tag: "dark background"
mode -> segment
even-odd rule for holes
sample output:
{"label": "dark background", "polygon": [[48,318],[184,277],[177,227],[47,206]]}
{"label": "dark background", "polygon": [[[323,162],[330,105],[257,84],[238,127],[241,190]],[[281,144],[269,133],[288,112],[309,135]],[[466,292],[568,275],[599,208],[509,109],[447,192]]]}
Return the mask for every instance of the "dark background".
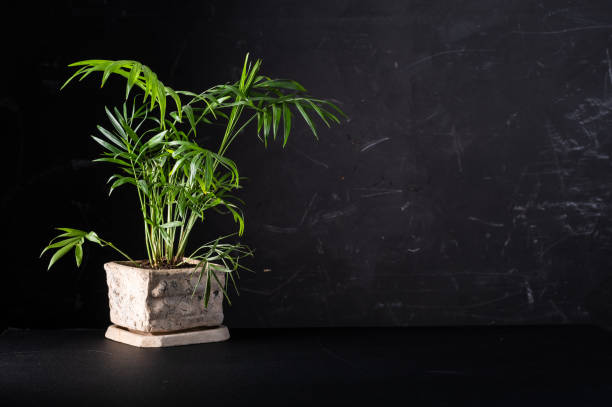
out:
{"label": "dark background", "polygon": [[[58,225],[92,230],[136,257],[145,257],[136,197],[127,188],[108,197],[106,182],[112,168],[90,162],[100,151],[89,136],[105,119],[103,107],[121,104],[124,82],[113,78],[107,87],[99,90],[99,76],[58,91],[71,72],[65,65],[84,58],[137,59],[150,66],[170,87],[197,91],[237,79],[245,53],[264,60],[263,74],[298,80],[314,95],[335,100],[351,119],[339,126],[323,130],[317,143],[303,126],[298,126],[284,151],[278,143],[265,150],[251,129],[228,152],[248,179],[242,192],[247,226],[244,241],[257,251],[250,265],[257,274],[242,273],[241,294],[225,312],[229,327],[448,325],[582,323],[606,320],[610,302],[612,147],[612,3],[608,1],[380,1],[152,2],[87,1],[15,6],[4,15],[2,95],[0,101],[2,132],[2,294],[4,327],[105,327],[109,322],[103,262],[118,259],[112,250],[87,246],[81,269],[68,257],[46,273],[47,258],[37,259]],[[194,244],[234,230],[232,220],[213,217],[191,237]]]}

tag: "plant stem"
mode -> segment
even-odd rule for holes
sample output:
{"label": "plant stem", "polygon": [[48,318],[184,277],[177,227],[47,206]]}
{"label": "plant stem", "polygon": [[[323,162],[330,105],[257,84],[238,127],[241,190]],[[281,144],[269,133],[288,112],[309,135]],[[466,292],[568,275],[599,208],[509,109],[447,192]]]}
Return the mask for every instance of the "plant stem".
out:
{"label": "plant stem", "polygon": [[185,229],[181,235],[179,241],[179,245],[175,257],[177,260],[183,257],[186,248],[186,244],[188,240],[188,237],[194,224],[197,219],[197,215],[192,212],[189,219]]}
{"label": "plant stem", "polygon": [[136,262],[125,253],[119,249],[114,245],[111,242],[100,239],[100,241],[104,243],[104,245],[108,246],[112,248],[121,254],[130,261],[132,262]]}

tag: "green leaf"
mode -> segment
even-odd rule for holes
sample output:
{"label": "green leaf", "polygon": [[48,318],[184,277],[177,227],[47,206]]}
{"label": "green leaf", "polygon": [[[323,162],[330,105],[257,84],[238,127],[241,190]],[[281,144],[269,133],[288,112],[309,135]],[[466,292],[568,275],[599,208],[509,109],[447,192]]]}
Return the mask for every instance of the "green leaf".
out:
{"label": "green leaf", "polygon": [[[204,273],[203,271],[205,266],[202,266],[202,270],[199,274],[198,279],[195,285],[194,285],[191,297],[192,297],[195,295],[197,288],[199,285],[201,281],[202,277]],[[202,264],[206,263],[206,261],[202,261],[195,266],[194,271],[195,272]]]}
{"label": "green leaf", "polygon": [[251,69],[249,76],[245,84],[245,88],[249,88],[252,84],[256,74],[257,74],[259,70],[262,63],[261,59],[257,59],[255,63]]}
{"label": "green leaf", "polygon": [[180,221],[172,221],[163,224],[158,227],[161,228],[166,228],[164,229],[171,228],[175,228],[181,226],[183,226],[184,222]]}
{"label": "green leaf", "polygon": [[138,79],[141,71],[142,67],[141,63],[134,61],[134,62],[131,68],[126,87],[126,92],[125,99],[127,99],[129,95],[131,89]]}
{"label": "green leaf", "polygon": [[150,104],[149,110],[153,110],[158,99],[158,91],[159,91],[157,75],[152,71],[150,71]]}
{"label": "green leaf", "polygon": [[122,151],[105,141],[101,139],[94,136],[91,136],[96,142],[108,150],[115,154],[120,155],[122,154]]}
{"label": "green leaf", "polygon": [[242,90],[244,90],[245,86],[245,82],[247,77],[247,66],[249,57],[249,53],[247,53],[244,61],[242,73],[240,78],[239,87]]}
{"label": "green leaf", "polygon": [[315,99],[313,100],[317,102],[325,103],[325,105],[330,106],[343,117],[348,118],[348,116],[338,107],[333,103],[329,101],[325,100],[321,100]]}
{"label": "green leaf", "polygon": [[302,116],[305,121],[308,125],[316,138],[318,138],[318,136],[315,128],[313,124],[311,119],[305,111],[299,101],[296,101],[294,104]]}
{"label": "green leaf", "polygon": [[235,222],[239,224],[239,228],[238,235],[240,236],[243,234],[244,230],[244,220],[242,216],[232,207],[234,206],[227,203],[226,204],[225,206],[232,214]]}
{"label": "green leaf", "polygon": [[328,127],[330,127],[330,125],[322,111],[317,105],[310,100],[306,99],[310,106],[320,117],[327,126]]}
{"label": "green leaf", "polygon": [[306,89],[302,85],[295,81],[291,80],[269,80],[267,81],[258,83],[255,87],[272,88],[280,88],[285,89],[296,90],[302,92],[306,92]]}
{"label": "green leaf", "polygon": [[77,267],[80,267],[82,261],[83,253],[82,244],[77,244],[75,247],[75,256]]}
{"label": "green leaf", "polygon": [[283,146],[284,148],[286,144],[290,133],[291,127],[291,118],[292,114],[287,104],[283,104],[283,115],[284,131],[284,135]]}
{"label": "green leaf", "polygon": [[[41,256],[48,250],[54,248],[59,248],[52,257],[48,267],[48,269],[59,259],[63,256],[73,247],[75,247],[75,257],[77,266],[80,266],[82,260],[83,254],[82,246],[86,239],[93,242],[97,243],[102,246],[110,246],[132,262],[133,260],[123,252],[117,248],[110,242],[104,241],[98,237],[94,231],[87,232],[80,230],[68,228],[55,228],[64,232],[52,239],[49,245],[45,248],[41,254]],[[71,237],[55,243],[54,242],[55,240],[62,237]]]}
{"label": "green leaf", "polygon": [[160,81],[158,79],[157,86],[157,93],[156,91],[157,102],[159,106],[160,112],[160,119],[162,122],[162,128],[163,126],[163,121],[165,116],[166,108],[166,93],[164,84]]}
{"label": "green leaf", "polygon": [[82,236],[86,234],[87,233],[81,230],[69,228],[57,228],[55,229],[63,231],[67,233],[67,235],[74,236]]}
{"label": "green leaf", "polygon": [[43,257],[41,256],[47,251],[54,248],[62,247],[68,244],[78,241],[78,240],[82,238],[77,236],[78,237],[73,237],[66,239],[50,244],[44,248],[39,257]]}
{"label": "green leaf", "polygon": [[182,108],[185,113],[187,117],[191,127],[191,131],[195,132],[194,133],[194,137],[196,134],[196,125],[192,107],[190,105],[186,105]]}
{"label": "green leaf", "polygon": [[134,178],[130,177],[118,177],[118,179],[112,184],[110,188],[109,195],[111,194],[113,190],[124,184],[129,183],[135,186],[137,186],[136,180]]}
{"label": "green leaf", "polygon": [[[120,134],[123,139],[127,139],[127,136],[123,127],[119,122],[108,109],[109,108],[105,107],[105,111],[108,117],[116,131]],[[121,116],[117,110],[116,111],[117,116]]]}
{"label": "green leaf", "polygon": [[209,301],[211,290],[210,270],[207,266],[206,275],[206,283],[204,297],[204,306],[207,307]]}
{"label": "green leaf", "polygon": [[171,88],[166,86],[165,89],[166,93],[174,100],[177,110],[178,114],[178,120],[180,121],[182,117],[182,106],[180,98],[176,92]]}
{"label": "green leaf", "polygon": [[[224,296],[228,302],[228,305],[232,305],[228,294],[224,286],[216,275],[214,268],[212,271],[209,271],[218,284],[223,293]],[[227,283],[227,278],[226,281]]]}
{"label": "green leaf", "polygon": [[118,147],[124,150],[125,148],[124,144],[118,139],[110,132],[102,127],[102,126],[98,125],[97,128],[102,135],[103,135],[110,141]]}
{"label": "green leaf", "polygon": [[319,106],[322,113],[326,116],[333,121],[338,124],[340,123],[340,121],[337,116],[336,116],[329,111],[320,106]]}
{"label": "green leaf", "polygon": [[257,133],[258,137],[260,135],[263,124],[263,112],[258,112],[256,113],[257,119]]}
{"label": "green leaf", "polygon": [[127,167],[132,167],[130,166],[132,165],[125,161],[120,159],[114,158],[103,157],[103,158],[94,159],[93,162],[107,162],[120,165]]}
{"label": "green leaf", "polygon": [[126,61],[124,61],[118,60],[120,61],[115,61],[107,65],[104,69],[104,71],[101,83],[101,87],[103,87],[105,83],[112,72],[113,73],[117,71],[121,66],[125,64]]}
{"label": "green leaf", "polygon": [[62,257],[73,247],[77,244],[77,242],[73,242],[64,246],[58,250],[56,252],[52,257],[49,263],[47,270],[48,270],[52,267],[54,263]]}
{"label": "green leaf", "polygon": [[60,87],[60,91],[70,83],[73,79],[79,75],[80,75],[88,69],[87,67],[83,67],[79,69],[70,77],[70,78],[66,80],[62,86]]}
{"label": "green leaf", "polygon": [[161,132],[152,137],[151,139],[146,142],[144,146],[148,148],[153,147],[162,143],[164,138],[168,131],[166,130],[165,130]]}
{"label": "green leaf", "polygon": [[268,110],[264,110],[263,115],[263,135],[266,146],[267,146],[267,142],[270,131],[271,123],[271,115],[269,111]]}
{"label": "green leaf", "polygon": [[281,112],[279,106],[276,104],[272,104],[272,108],[273,126],[273,135],[275,141],[281,117]]}
{"label": "green leaf", "polygon": [[143,74],[144,78],[145,86],[144,92],[145,91],[143,102],[146,101],[149,96],[150,96],[153,101],[153,97],[151,94],[151,90],[153,86],[153,81],[154,79],[152,75],[153,74],[149,67],[143,64],[142,69]]}
{"label": "green leaf", "polygon": [[137,186],[147,197],[149,194],[149,189],[146,181],[142,180],[138,180],[137,185]]}
{"label": "green leaf", "polygon": [[95,243],[102,244],[102,241],[94,231],[91,231],[85,235],[85,238],[90,241]]}

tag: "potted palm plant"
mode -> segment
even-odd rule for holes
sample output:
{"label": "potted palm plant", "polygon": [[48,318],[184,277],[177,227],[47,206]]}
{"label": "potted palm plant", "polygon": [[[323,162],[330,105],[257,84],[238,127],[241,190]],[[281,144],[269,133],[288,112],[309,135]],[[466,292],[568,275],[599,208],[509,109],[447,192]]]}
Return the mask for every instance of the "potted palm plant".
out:
{"label": "potted palm plant", "polygon": [[[41,252],[54,251],[47,268],[73,250],[77,266],[81,264],[84,244],[88,242],[112,248],[125,259],[104,264],[108,282],[111,325],[105,334],[108,338],[138,346],[164,346],[225,340],[230,336],[223,323],[223,298],[231,304],[228,292],[231,285],[237,292],[236,275],[243,267],[241,260],[253,254],[249,247],[233,240],[244,233],[244,221],[238,199],[232,194],[242,186],[237,164],[226,155],[235,138],[256,124],[256,134],[266,147],[271,139],[281,138],[284,147],[290,134],[294,116],[303,119],[317,138],[314,118],[318,117],[328,127],[344,113],[330,101],[312,98],[297,81],[272,79],[260,74],[261,60],[250,62],[247,53],[239,80],[233,83],[214,86],[200,93],[175,90],[163,84],[149,67],[133,60],[85,60],[68,65],[78,69],[64,84],[62,88],[75,79],[82,80],[96,72],[101,72],[101,87],[112,76],[123,76],[126,81],[125,95],[121,106],[105,109],[108,120],[107,127],[97,126],[100,135],[91,138],[102,147],[101,156],[93,161],[112,164],[117,172],[109,178],[109,194],[119,187],[130,185],[138,199],[143,225],[146,260],[135,260],[96,233],[70,228],[56,228],[61,232]],[[210,209],[233,216],[238,230],[187,251],[190,235],[194,227],[201,224]],[[222,124],[224,131],[214,145],[203,146],[197,131],[209,124]]]}

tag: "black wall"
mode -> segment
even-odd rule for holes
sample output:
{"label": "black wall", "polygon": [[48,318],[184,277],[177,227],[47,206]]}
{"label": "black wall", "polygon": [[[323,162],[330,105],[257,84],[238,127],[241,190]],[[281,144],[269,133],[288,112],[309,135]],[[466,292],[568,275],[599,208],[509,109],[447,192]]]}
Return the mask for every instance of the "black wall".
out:
{"label": "black wall", "polygon": [[[610,299],[601,293],[611,275],[612,5],[609,1],[473,1],[180,2],[159,4],[106,1],[55,3],[39,8],[20,6],[8,14],[20,27],[4,33],[3,87],[0,108],[4,134],[2,169],[3,299],[7,325],[33,327],[102,327],[108,323],[103,263],[117,258],[113,252],[90,247],[79,270],[69,258],[46,273],[47,260],[37,258],[58,225],[91,229],[137,256],[145,257],[135,197],[128,189],[107,196],[108,167],[89,163],[100,152],[89,136],[104,119],[103,106],[120,103],[123,86],[121,80],[100,91],[97,78],[58,92],[70,72],[66,64],[84,58],[139,59],[156,71],[165,83],[177,89],[199,90],[236,79],[246,51],[264,61],[263,70],[268,76],[298,79],[312,94],[335,100],[351,118],[341,126],[323,130],[318,143],[300,126],[284,150],[277,144],[265,150],[251,130],[229,152],[248,180],[242,193],[247,224],[244,241],[256,249],[255,274],[242,273],[241,292],[225,315],[229,326],[443,325],[589,322]],[[233,231],[231,220],[214,217],[192,237],[195,242]]]}

